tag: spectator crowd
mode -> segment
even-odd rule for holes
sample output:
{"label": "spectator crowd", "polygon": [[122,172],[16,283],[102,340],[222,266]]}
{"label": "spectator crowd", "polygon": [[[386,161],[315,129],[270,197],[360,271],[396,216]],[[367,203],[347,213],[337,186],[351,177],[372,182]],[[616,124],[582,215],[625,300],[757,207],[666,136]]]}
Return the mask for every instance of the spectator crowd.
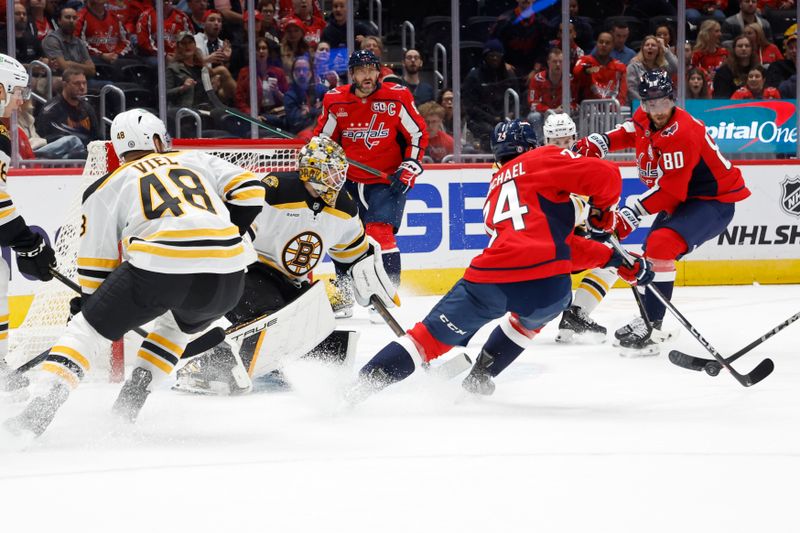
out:
{"label": "spectator crowd", "polygon": [[[248,115],[251,111],[250,80],[255,77],[257,114],[265,123],[304,137],[319,115],[324,92],[347,81],[347,0],[257,0],[253,26],[241,0],[0,0],[0,26],[15,33],[16,57],[31,68],[33,90],[45,99],[20,111],[20,148],[24,158],[82,158],[90,141],[104,137],[104,126],[97,112],[97,96],[109,83],[121,87],[133,106],[156,108],[155,90],[157,57],[155,1],[163,3],[168,121],[174,129],[176,110],[186,107],[203,113],[204,129],[219,127],[231,135],[248,135],[213,113],[215,108],[228,106]],[[570,0],[568,21],[562,21],[560,2],[540,10],[532,0],[488,0],[485,4],[487,14],[479,50],[462,71],[462,132],[452,132],[453,93],[431,76],[432,48],[424,35],[422,47],[396,51],[386,47],[376,25],[359,19],[354,22],[355,46],[372,51],[383,63],[382,80],[407,86],[430,129],[429,159],[439,161],[453,151],[454,138],[481,152],[488,152],[491,128],[506,115],[505,101],[509,88],[521,96],[522,111],[539,131],[548,114],[563,111],[575,114],[583,100],[615,98],[624,109],[636,104],[638,79],[646,70],[663,69],[676,81],[685,78],[688,98],[764,99],[794,98],[796,83],[797,25],[775,23],[775,14],[795,9],[795,0],[686,0],[689,42],[676,43],[676,2],[665,0]],[[571,98],[568,109],[563,109],[561,87],[564,69],[569,73]],[[248,39],[251,31],[255,33],[256,73],[249,70]],[[684,46],[687,71],[679,73],[676,46]],[[568,24],[569,56],[564,58],[561,41],[564,22]],[[14,21],[5,21],[5,1],[13,1]],[[426,31],[422,18],[414,23]]]}

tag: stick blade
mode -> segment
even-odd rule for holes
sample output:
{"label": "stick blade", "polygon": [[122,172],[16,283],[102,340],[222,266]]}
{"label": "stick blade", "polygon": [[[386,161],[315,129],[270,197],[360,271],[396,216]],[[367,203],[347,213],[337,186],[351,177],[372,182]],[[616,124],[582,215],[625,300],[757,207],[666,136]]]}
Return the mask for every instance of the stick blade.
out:
{"label": "stick blade", "polygon": [[760,382],[772,373],[774,369],[774,364],[772,360],[767,358],[760,363],[749,373],[744,376],[746,381],[745,386],[750,387]]}
{"label": "stick blade", "polygon": [[703,371],[709,360],[693,356],[677,350],[672,350],[669,354],[669,361],[678,366],[687,369],[697,371]]}

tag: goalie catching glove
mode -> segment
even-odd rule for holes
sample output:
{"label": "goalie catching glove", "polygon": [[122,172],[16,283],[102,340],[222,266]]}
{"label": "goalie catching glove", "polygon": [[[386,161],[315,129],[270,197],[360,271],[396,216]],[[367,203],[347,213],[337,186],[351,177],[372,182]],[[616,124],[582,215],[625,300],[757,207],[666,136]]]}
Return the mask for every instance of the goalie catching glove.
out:
{"label": "goalie catching glove", "polygon": [[592,133],[586,137],[579,139],[573,147],[573,151],[583,156],[588,157],[604,158],[609,151],[609,140],[607,135],[605,134]]}
{"label": "goalie catching glove", "polygon": [[405,159],[394,173],[389,176],[391,183],[390,187],[393,191],[405,194],[413,187],[417,177],[423,173],[423,169],[421,165],[417,160],[411,159]]}
{"label": "goalie catching glove", "polygon": [[353,281],[352,287],[355,299],[362,307],[371,305],[370,299],[373,295],[383,302],[388,309],[400,305],[399,297],[394,286],[384,268],[380,245],[369,237],[369,248],[365,255],[352,266],[349,272]]}

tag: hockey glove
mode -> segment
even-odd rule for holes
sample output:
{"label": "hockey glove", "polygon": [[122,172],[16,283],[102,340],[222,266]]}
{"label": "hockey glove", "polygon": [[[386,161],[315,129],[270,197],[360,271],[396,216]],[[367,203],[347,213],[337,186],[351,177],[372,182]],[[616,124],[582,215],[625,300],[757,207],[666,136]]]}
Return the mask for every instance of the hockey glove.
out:
{"label": "hockey glove", "polygon": [[70,319],[82,311],[82,296],[75,296],[69,301],[69,305]]}
{"label": "hockey glove", "polygon": [[382,259],[380,245],[370,238],[370,244],[369,251],[351,267],[350,272],[353,281],[352,287],[355,300],[362,306],[369,306],[371,296],[376,296],[389,308],[399,305],[399,298],[396,293],[396,289],[385,270]]}
{"label": "hockey glove", "polygon": [[618,267],[618,272],[619,276],[631,285],[645,286],[653,281],[655,274],[652,269],[652,264],[645,258],[636,254],[630,253],[634,258],[634,263],[630,265],[623,263]]}
{"label": "hockey glove", "polygon": [[606,134],[593,133],[585,137],[578,140],[573,147],[573,151],[583,156],[588,157],[604,158],[609,151],[609,140]]}
{"label": "hockey glove", "polygon": [[416,179],[424,171],[419,162],[413,159],[405,159],[400,165],[393,175],[388,176],[391,182],[391,189],[395,192],[405,194],[413,187]]}
{"label": "hockey glove", "polygon": [[639,215],[632,209],[628,207],[623,207],[618,210],[603,210],[596,208],[591,209],[586,221],[586,225],[592,237],[597,240],[605,241],[612,233],[616,233],[619,240],[623,240],[639,226]]}
{"label": "hockey glove", "polygon": [[23,240],[19,240],[11,246],[17,255],[17,265],[20,272],[27,275],[42,281],[47,281],[52,280],[53,276],[49,269],[56,267],[55,252],[44,240],[39,233],[30,232],[30,237]]}

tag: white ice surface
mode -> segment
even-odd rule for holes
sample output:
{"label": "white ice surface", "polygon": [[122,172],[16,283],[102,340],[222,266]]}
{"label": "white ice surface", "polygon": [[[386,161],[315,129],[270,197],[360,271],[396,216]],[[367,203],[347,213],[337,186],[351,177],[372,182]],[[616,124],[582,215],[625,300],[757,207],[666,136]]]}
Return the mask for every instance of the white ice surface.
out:
{"label": "white ice surface", "polygon": [[[350,411],[339,411],[337,393],[347,376],[316,368],[294,367],[295,391],[230,398],[186,396],[164,389],[152,393],[135,427],[120,427],[108,414],[120,385],[90,381],[75,391],[46,433],[24,451],[0,452],[0,532],[199,532],[203,531],[336,532],[788,532],[800,529],[797,510],[800,456],[800,325],[795,324],[734,364],[746,372],[767,355],[775,359],[776,372],[752,389],[744,388],[724,371],[716,378],[672,366],[665,356],[633,360],[620,358],[610,343],[598,346],[556,346],[554,322],[497,381],[497,392],[490,398],[474,399],[461,394],[460,381],[436,382],[419,373]],[[799,310],[800,286],[676,288],[674,303],[722,353],[731,354]],[[369,324],[362,309],[347,323],[361,329],[359,365],[394,337],[387,326]],[[594,317],[612,331],[634,316],[635,308],[628,290],[615,290]],[[407,297],[395,316],[408,327],[425,315],[437,298]],[[686,330],[670,346],[708,357]],[[473,356],[492,328],[483,328],[467,350]],[[21,406],[0,404],[0,417],[6,418]]]}

